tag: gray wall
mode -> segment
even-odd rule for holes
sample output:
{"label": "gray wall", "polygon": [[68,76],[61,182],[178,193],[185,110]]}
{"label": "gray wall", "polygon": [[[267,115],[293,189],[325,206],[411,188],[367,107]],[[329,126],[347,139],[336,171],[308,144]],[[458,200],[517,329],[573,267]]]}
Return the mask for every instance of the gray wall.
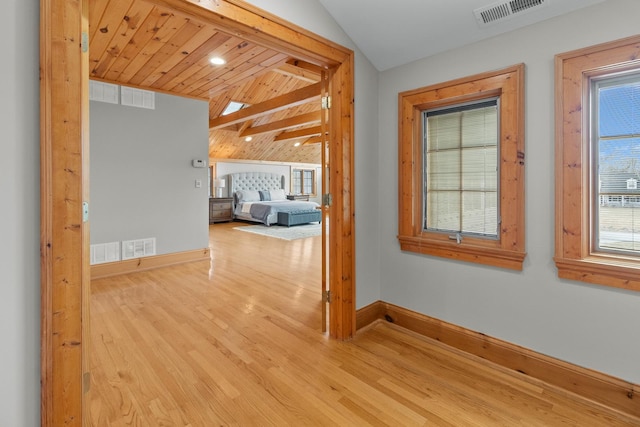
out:
{"label": "gray wall", "polygon": [[40,335],[39,216],[39,50],[38,37],[39,1],[9,0],[3,3],[3,12],[0,16],[0,38],[3,42],[4,66],[0,67],[0,121],[2,130],[0,164],[0,198],[2,205],[0,227],[0,292],[0,334],[2,338],[2,350],[0,354],[0,426],[39,426]]}
{"label": "gray wall", "polygon": [[640,3],[636,0],[610,0],[603,3],[511,33],[422,60],[380,74],[379,95],[379,194],[395,194],[397,187],[397,93],[403,91],[524,62],[526,66],[526,248],[528,253],[522,273],[401,252],[396,238],[398,212],[395,198],[387,204],[380,198],[380,216],[389,220],[380,223],[381,253],[379,267],[383,300],[583,366],[639,383],[640,342],[638,328],[640,324],[640,293],[558,279],[553,261],[554,247],[554,54],[637,34],[639,29],[637,19],[640,14]]}
{"label": "gray wall", "polygon": [[[208,247],[208,168],[192,168],[192,159],[208,160],[208,104],[202,101],[156,93],[155,110],[90,101],[90,223],[92,244],[155,237],[157,254],[164,254],[204,248]],[[201,187],[196,189],[195,180],[201,180]]]}

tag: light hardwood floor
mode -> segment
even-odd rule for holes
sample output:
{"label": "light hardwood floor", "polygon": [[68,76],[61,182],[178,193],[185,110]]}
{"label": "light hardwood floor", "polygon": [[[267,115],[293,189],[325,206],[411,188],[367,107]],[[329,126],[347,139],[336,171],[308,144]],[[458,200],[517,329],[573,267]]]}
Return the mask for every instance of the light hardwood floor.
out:
{"label": "light hardwood floor", "polygon": [[385,322],[374,323],[363,330],[349,343],[330,340],[320,332],[320,238],[285,241],[232,230],[237,223],[210,226],[211,263],[199,262],[97,280],[92,283],[91,312],[91,351],[92,385],[89,402],[90,418],[94,426],[264,426],[279,425],[383,426],[623,426],[640,425],[640,420],[631,419],[592,405],[542,383],[502,369]]}

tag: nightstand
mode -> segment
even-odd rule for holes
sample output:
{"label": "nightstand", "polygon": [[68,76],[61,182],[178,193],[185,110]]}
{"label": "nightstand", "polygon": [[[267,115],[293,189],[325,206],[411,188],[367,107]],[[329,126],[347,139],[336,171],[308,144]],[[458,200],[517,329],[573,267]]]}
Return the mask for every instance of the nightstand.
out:
{"label": "nightstand", "polygon": [[307,194],[290,194],[285,197],[289,200],[304,201],[309,201],[309,195]]}
{"label": "nightstand", "polygon": [[232,221],[233,217],[232,204],[233,198],[227,197],[220,198],[209,198],[209,220],[210,224],[213,223],[227,221]]}

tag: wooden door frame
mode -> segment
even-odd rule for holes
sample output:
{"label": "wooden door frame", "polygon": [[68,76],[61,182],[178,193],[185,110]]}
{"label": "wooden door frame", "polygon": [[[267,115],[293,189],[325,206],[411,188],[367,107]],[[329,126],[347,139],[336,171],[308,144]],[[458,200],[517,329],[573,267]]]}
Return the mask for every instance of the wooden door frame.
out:
{"label": "wooden door frame", "polygon": [[[83,421],[83,378],[83,354],[88,344],[83,334],[83,323],[88,313],[82,306],[88,301],[89,288],[88,261],[88,223],[83,222],[83,202],[88,200],[88,68],[85,64],[87,53],[81,53],[86,44],[87,2],[75,0],[40,0],[41,178],[41,424],[45,426],[81,425]],[[353,109],[354,87],[354,59],[352,51],[327,40],[239,0],[144,0],[192,15],[248,40],[333,70],[331,84],[332,107],[330,111],[330,190],[333,196],[333,204],[330,208],[329,255],[331,266],[329,278],[332,296],[330,307],[330,337],[342,340],[350,339],[355,332],[355,248],[353,151],[354,143]]]}

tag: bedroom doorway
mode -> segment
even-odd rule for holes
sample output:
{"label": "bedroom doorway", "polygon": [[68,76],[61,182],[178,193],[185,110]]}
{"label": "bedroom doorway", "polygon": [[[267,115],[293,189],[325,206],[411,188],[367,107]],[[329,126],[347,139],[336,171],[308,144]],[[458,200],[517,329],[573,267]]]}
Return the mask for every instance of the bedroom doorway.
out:
{"label": "bedroom doorway", "polygon": [[[83,418],[84,397],[91,377],[85,367],[87,344],[89,282],[88,163],[88,63],[87,58],[89,1],[55,0],[42,0],[40,4],[41,34],[41,309],[41,413],[42,425],[81,425]],[[329,209],[328,262],[331,267],[328,274],[332,295],[329,313],[329,332],[333,339],[349,339],[355,332],[355,256],[353,180],[353,52],[239,0],[198,1],[194,0],[147,0],[152,4],[161,4],[203,20],[213,22],[222,29],[242,36],[258,44],[291,54],[331,70],[331,108],[328,113],[328,158],[331,165],[329,191],[333,200]]]}

